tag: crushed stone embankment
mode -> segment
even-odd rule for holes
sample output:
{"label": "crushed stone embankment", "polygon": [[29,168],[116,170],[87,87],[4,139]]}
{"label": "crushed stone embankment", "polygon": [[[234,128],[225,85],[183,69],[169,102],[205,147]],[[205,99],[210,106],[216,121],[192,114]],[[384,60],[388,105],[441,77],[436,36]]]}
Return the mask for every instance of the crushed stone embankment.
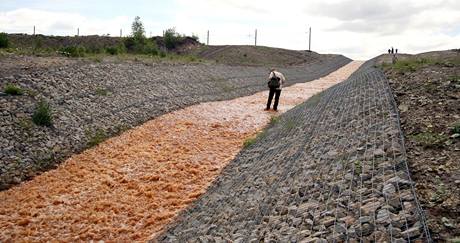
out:
{"label": "crushed stone embankment", "polygon": [[[202,194],[227,163],[231,161],[241,148],[244,140],[253,135],[266,124],[275,113],[263,111],[267,93],[261,92],[251,96],[225,101],[204,103],[163,115],[121,135],[110,139],[96,147],[70,158],[56,169],[45,173],[21,185],[0,193],[0,241],[18,240],[33,241],[47,241],[56,239],[66,241],[112,240],[117,241],[144,241],[150,238],[174,218],[176,214]],[[360,62],[353,62],[321,79],[288,87],[283,90],[279,110],[283,112],[302,102],[312,95],[345,79],[360,66]]]}
{"label": "crushed stone embankment", "polygon": [[250,147],[242,152],[224,169],[217,179],[201,197],[179,215],[175,224],[156,239],[161,242],[388,242],[430,242],[430,236],[409,175],[397,110],[388,84],[382,72],[374,67],[374,62],[370,61],[365,64],[347,80],[319,94],[281,116],[276,124],[268,129],[263,137]]}

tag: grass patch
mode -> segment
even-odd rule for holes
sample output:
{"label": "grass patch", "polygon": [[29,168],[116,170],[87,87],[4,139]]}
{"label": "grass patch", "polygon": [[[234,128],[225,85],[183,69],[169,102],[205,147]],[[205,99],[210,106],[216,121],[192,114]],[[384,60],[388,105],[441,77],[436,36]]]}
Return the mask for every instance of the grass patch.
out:
{"label": "grass patch", "polygon": [[323,92],[320,92],[310,97],[306,102],[308,105],[315,105],[319,103],[321,99],[322,95],[323,97]]}
{"label": "grass patch", "polygon": [[50,106],[47,102],[42,100],[38,103],[34,112],[32,116],[32,120],[36,125],[43,126],[51,126],[52,124],[52,110]]}
{"label": "grass patch", "polygon": [[430,148],[435,147],[442,146],[443,142],[445,142],[448,138],[447,136],[430,132],[423,132],[418,134],[411,136],[412,139],[420,145],[426,148]]}
{"label": "grass patch", "polygon": [[281,118],[278,116],[272,116],[270,119],[269,124],[270,126],[274,126],[275,124],[279,123],[279,122]]}
{"label": "grass patch", "polygon": [[266,135],[266,130],[263,130],[256,135],[248,138],[243,142],[243,148],[247,148],[254,144],[258,140],[263,139],[267,134]]}
{"label": "grass patch", "polygon": [[252,138],[247,138],[243,143],[243,147],[246,148],[252,145],[256,142],[257,138],[258,137],[250,137]]}
{"label": "grass patch", "polygon": [[284,123],[284,127],[288,130],[290,130],[296,127],[297,125],[297,123],[295,121],[291,119],[287,119]]}
{"label": "grass patch", "polygon": [[452,130],[451,128],[452,133],[456,134],[460,134],[460,121],[457,122],[452,125]]}
{"label": "grass patch", "polygon": [[107,89],[103,88],[100,88],[100,87],[96,89],[95,93],[100,96],[107,96],[109,95],[109,91]]}
{"label": "grass patch", "polygon": [[354,171],[355,175],[360,175],[362,172],[362,164],[360,160],[355,160],[357,161],[354,161],[355,170]]}
{"label": "grass patch", "polygon": [[88,147],[92,147],[97,145],[106,140],[108,136],[106,132],[102,129],[96,129],[96,131],[94,131],[94,133],[88,130],[86,133],[86,136],[89,137],[88,144],[87,142]]}
{"label": "grass patch", "polygon": [[434,60],[426,58],[418,58],[416,59],[399,60],[394,64],[390,66],[399,73],[414,72],[423,67],[430,65],[437,64]]}
{"label": "grass patch", "polygon": [[24,93],[22,89],[20,87],[13,84],[6,84],[5,89],[4,87],[4,91],[6,94],[15,95],[22,95]]}
{"label": "grass patch", "polygon": [[25,131],[29,131],[31,130],[33,126],[33,122],[30,119],[26,118],[21,118],[18,123],[18,124],[21,128],[22,129]]}

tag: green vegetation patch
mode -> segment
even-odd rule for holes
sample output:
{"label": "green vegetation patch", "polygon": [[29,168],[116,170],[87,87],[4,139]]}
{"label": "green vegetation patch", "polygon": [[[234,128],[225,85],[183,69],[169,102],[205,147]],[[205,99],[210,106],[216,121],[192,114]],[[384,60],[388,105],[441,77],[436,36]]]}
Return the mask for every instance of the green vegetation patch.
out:
{"label": "green vegetation patch", "polygon": [[0,32],[0,48],[8,48],[9,46],[9,41],[8,36],[7,34],[2,32],[1,34]]}
{"label": "green vegetation patch", "polygon": [[52,111],[51,106],[45,101],[43,100],[39,102],[38,103],[34,112],[32,116],[32,120],[36,125],[43,126],[51,126],[52,124]]}
{"label": "green vegetation patch", "polygon": [[426,148],[431,148],[435,147],[442,146],[443,142],[445,142],[448,138],[448,137],[442,134],[438,134],[430,132],[423,132],[418,134],[409,137],[411,137],[415,142],[416,142],[420,145]]}
{"label": "green vegetation patch", "polygon": [[97,145],[99,144],[108,138],[108,136],[106,132],[102,129],[97,129],[93,132],[89,131],[89,129],[86,133],[86,136],[89,138],[87,143],[88,147],[92,147]]}
{"label": "green vegetation patch", "polygon": [[24,92],[20,87],[13,84],[6,84],[4,88],[4,92],[7,94],[14,95],[22,95]]}

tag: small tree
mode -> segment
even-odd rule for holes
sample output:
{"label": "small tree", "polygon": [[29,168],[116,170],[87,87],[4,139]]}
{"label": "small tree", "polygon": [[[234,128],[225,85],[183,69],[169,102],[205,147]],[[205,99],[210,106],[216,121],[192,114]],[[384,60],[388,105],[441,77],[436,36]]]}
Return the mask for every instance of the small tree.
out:
{"label": "small tree", "polygon": [[142,22],[141,21],[139,16],[136,16],[133,23],[132,24],[132,36],[137,40],[143,40],[145,37],[145,30]]}
{"label": "small tree", "polygon": [[166,30],[164,34],[164,42],[167,49],[174,49],[180,41],[181,37],[175,30],[175,28],[170,28]]}

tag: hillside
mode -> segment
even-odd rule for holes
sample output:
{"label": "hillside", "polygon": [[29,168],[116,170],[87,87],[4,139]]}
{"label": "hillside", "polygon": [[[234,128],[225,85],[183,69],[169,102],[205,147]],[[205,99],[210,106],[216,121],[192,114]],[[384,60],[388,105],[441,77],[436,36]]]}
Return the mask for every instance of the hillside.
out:
{"label": "hillside", "polygon": [[284,66],[306,64],[316,62],[320,62],[326,58],[333,55],[322,55],[315,52],[301,51],[267,47],[263,46],[228,45],[222,46],[198,46],[190,51],[189,53],[197,56],[201,58],[215,61],[219,63],[234,65],[245,65],[252,66],[256,65],[277,66]]}
{"label": "hillside", "polygon": [[401,124],[405,137],[405,146],[407,150],[408,164],[413,176],[422,207],[427,211],[428,223],[434,241],[445,241],[460,236],[460,101],[460,53],[458,49],[448,51],[440,51],[402,56],[395,65],[384,64],[384,69],[394,93],[401,116]]}

